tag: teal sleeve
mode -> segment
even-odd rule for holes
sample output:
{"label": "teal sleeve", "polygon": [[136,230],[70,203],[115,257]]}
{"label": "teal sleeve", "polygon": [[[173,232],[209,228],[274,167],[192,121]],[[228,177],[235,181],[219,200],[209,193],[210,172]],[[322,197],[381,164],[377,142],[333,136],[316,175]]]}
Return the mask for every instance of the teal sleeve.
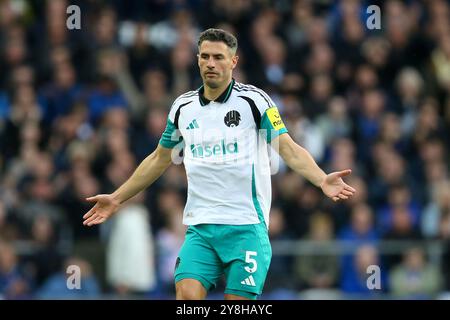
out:
{"label": "teal sleeve", "polygon": [[170,119],[169,120],[168,118],[166,127],[159,141],[159,144],[167,148],[173,148],[179,143],[183,140],[183,139],[180,133]]}
{"label": "teal sleeve", "polygon": [[280,135],[288,132],[288,131],[283,122],[276,107],[271,107],[265,111],[262,117],[261,122],[261,126],[260,126],[264,133],[264,137],[265,137],[267,142],[269,143],[274,139]]}

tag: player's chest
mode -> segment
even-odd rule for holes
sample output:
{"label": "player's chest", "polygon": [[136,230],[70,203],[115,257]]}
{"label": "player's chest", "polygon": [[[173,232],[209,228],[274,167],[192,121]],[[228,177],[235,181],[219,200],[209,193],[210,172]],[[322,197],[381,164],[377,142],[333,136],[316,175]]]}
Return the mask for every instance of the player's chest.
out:
{"label": "player's chest", "polygon": [[226,137],[230,138],[242,136],[244,134],[250,134],[250,132],[255,131],[256,126],[251,109],[247,106],[229,103],[227,104],[211,103],[205,106],[193,106],[181,112],[179,120],[179,128],[185,140],[197,140],[199,136],[204,140],[216,140],[220,138]]}

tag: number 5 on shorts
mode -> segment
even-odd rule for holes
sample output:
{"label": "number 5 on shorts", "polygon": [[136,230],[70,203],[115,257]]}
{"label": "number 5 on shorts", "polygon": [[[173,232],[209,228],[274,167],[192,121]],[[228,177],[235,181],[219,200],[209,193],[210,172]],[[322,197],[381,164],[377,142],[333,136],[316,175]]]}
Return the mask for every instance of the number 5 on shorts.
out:
{"label": "number 5 on shorts", "polygon": [[246,253],[245,262],[248,263],[252,264],[252,267],[246,266],[245,265],[245,270],[250,273],[254,273],[257,269],[257,264],[256,260],[251,257],[257,255],[257,252],[253,251],[246,251]]}

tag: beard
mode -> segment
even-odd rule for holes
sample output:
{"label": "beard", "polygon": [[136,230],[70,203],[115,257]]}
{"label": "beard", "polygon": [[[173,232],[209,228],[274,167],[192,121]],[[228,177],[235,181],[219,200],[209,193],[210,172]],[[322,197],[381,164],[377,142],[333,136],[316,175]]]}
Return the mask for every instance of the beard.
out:
{"label": "beard", "polygon": [[219,87],[220,86],[220,82],[218,80],[206,79],[204,81],[205,85],[212,89],[215,89]]}

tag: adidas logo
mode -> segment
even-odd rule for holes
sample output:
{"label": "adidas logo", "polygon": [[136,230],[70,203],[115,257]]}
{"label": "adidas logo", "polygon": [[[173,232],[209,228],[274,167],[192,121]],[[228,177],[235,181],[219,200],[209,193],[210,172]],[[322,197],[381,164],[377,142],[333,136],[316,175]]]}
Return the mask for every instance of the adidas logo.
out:
{"label": "adidas logo", "polygon": [[240,284],[251,286],[256,286],[255,281],[254,283],[254,279],[252,275],[251,275],[244,280],[240,282],[242,283]]}
{"label": "adidas logo", "polygon": [[198,126],[197,122],[195,118],[188,126],[186,129],[188,130],[190,129],[199,128],[199,124]]}

